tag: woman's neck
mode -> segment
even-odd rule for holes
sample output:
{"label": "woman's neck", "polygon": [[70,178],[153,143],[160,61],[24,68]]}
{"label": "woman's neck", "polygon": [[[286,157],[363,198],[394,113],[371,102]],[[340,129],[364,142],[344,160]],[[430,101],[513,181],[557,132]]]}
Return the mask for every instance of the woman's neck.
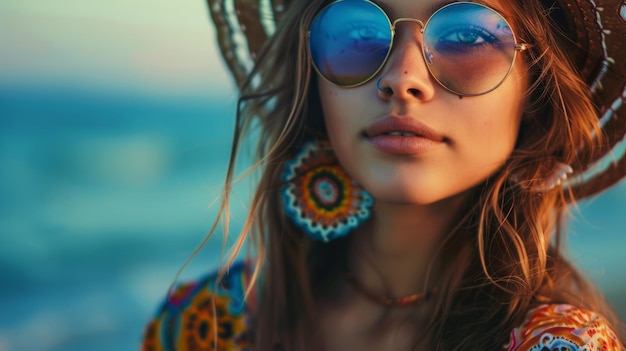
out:
{"label": "woman's neck", "polygon": [[428,284],[431,289],[436,282],[439,264],[434,264],[433,260],[445,237],[454,230],[459,221],[460,214],[466,206],[468,195],[464,194],[425,206],[382,203],[377,203],[372,218],[354,233],[351,242],[348,265],[352,275],[364,286],[370,290],[391,297],[405,296],[425,291]]}

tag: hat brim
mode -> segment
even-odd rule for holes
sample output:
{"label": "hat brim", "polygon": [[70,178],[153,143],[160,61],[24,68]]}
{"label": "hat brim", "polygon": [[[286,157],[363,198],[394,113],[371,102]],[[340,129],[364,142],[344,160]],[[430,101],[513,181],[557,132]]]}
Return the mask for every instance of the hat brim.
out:
{"label": "hat brim", "polygon": [[575,62],[581,74],[589,85],[593,101],[598,109],[598,122],[604,134],[605,142],[602,149],[587,167],[572,176],[569,185],[575,198],[579,199],[599,193],[624,178],[626,174],[626,111],[626,30],[626,3],[620,0],[563,0],[553,1],[543,0],[544,6],[552,10],[553,19],[562,25],[563,32],[568,36]]}

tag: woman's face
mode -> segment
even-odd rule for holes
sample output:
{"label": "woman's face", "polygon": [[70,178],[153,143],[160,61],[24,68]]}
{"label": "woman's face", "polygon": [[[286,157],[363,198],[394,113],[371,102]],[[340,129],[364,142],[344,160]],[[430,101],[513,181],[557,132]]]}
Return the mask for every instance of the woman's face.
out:
{"label": "woman's face", "polygon": [[[338,158],[345,169],[379,201],[411,204],[430,204],[464,192],[479,184],[501,167],[513,150],[518,133],[524,100],[524,94],[528,86],[528,75],[523,55],[518,54],[511,72],[500,86],[487,94],[461,98],[442,87],[429,73],[421,52],[422,35],[418,23],[402,22],[397,25],[393,49],[385,65],[374,78],[365,84],[354,88],[337,87],[320,78],[318,85],[329,138]],[[425,20],[430,16],[437,1],[386,0],[379,2],[391,18],[412,17]],[[497,9],[506,17],[506,2],[493,0],[486,4]],[[384,92],[377,89],[376,83],[379,78]]]}

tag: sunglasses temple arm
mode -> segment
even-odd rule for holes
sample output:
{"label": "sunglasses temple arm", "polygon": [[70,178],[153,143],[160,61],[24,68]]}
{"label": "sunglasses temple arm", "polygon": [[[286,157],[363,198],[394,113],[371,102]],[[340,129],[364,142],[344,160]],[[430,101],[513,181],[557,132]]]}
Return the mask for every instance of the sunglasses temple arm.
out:
{"label": "sunglasses temple arm", "polygon": [[522,52],[528,49],[533,47],[534,46],[533,44],[525,43],[515,44],[515,50],[518,51]]}

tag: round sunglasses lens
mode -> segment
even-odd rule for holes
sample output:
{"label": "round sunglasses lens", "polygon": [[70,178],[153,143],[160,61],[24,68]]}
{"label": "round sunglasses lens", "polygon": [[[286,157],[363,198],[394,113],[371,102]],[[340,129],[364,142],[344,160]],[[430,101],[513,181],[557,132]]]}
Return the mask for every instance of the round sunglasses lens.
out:
{"label": "round sunglasses lens", "polygon": [[490,9],[481,5],[470,3],[458,3],[443,8],[432,16],[426,26],[424,33],[424,56],[434,77],[444,86],[454,92],[465,95],[476,95],[488,92],[499,86],[506,77],[512,66],[515,56],[515,41],[513,33],[508,23],[501,15]]}
{"label": "round sunglasses lens", "polygon": [[332,4],[321,11],[314,19],[310,29],[309,38],[309,46],[313,62],[318,72],[329,81],[339,86],[354,86],[364,83],[377,73],[388,55],[392,38],[391,25],[385,14],[375,4],[364,1],[341,1]]}

